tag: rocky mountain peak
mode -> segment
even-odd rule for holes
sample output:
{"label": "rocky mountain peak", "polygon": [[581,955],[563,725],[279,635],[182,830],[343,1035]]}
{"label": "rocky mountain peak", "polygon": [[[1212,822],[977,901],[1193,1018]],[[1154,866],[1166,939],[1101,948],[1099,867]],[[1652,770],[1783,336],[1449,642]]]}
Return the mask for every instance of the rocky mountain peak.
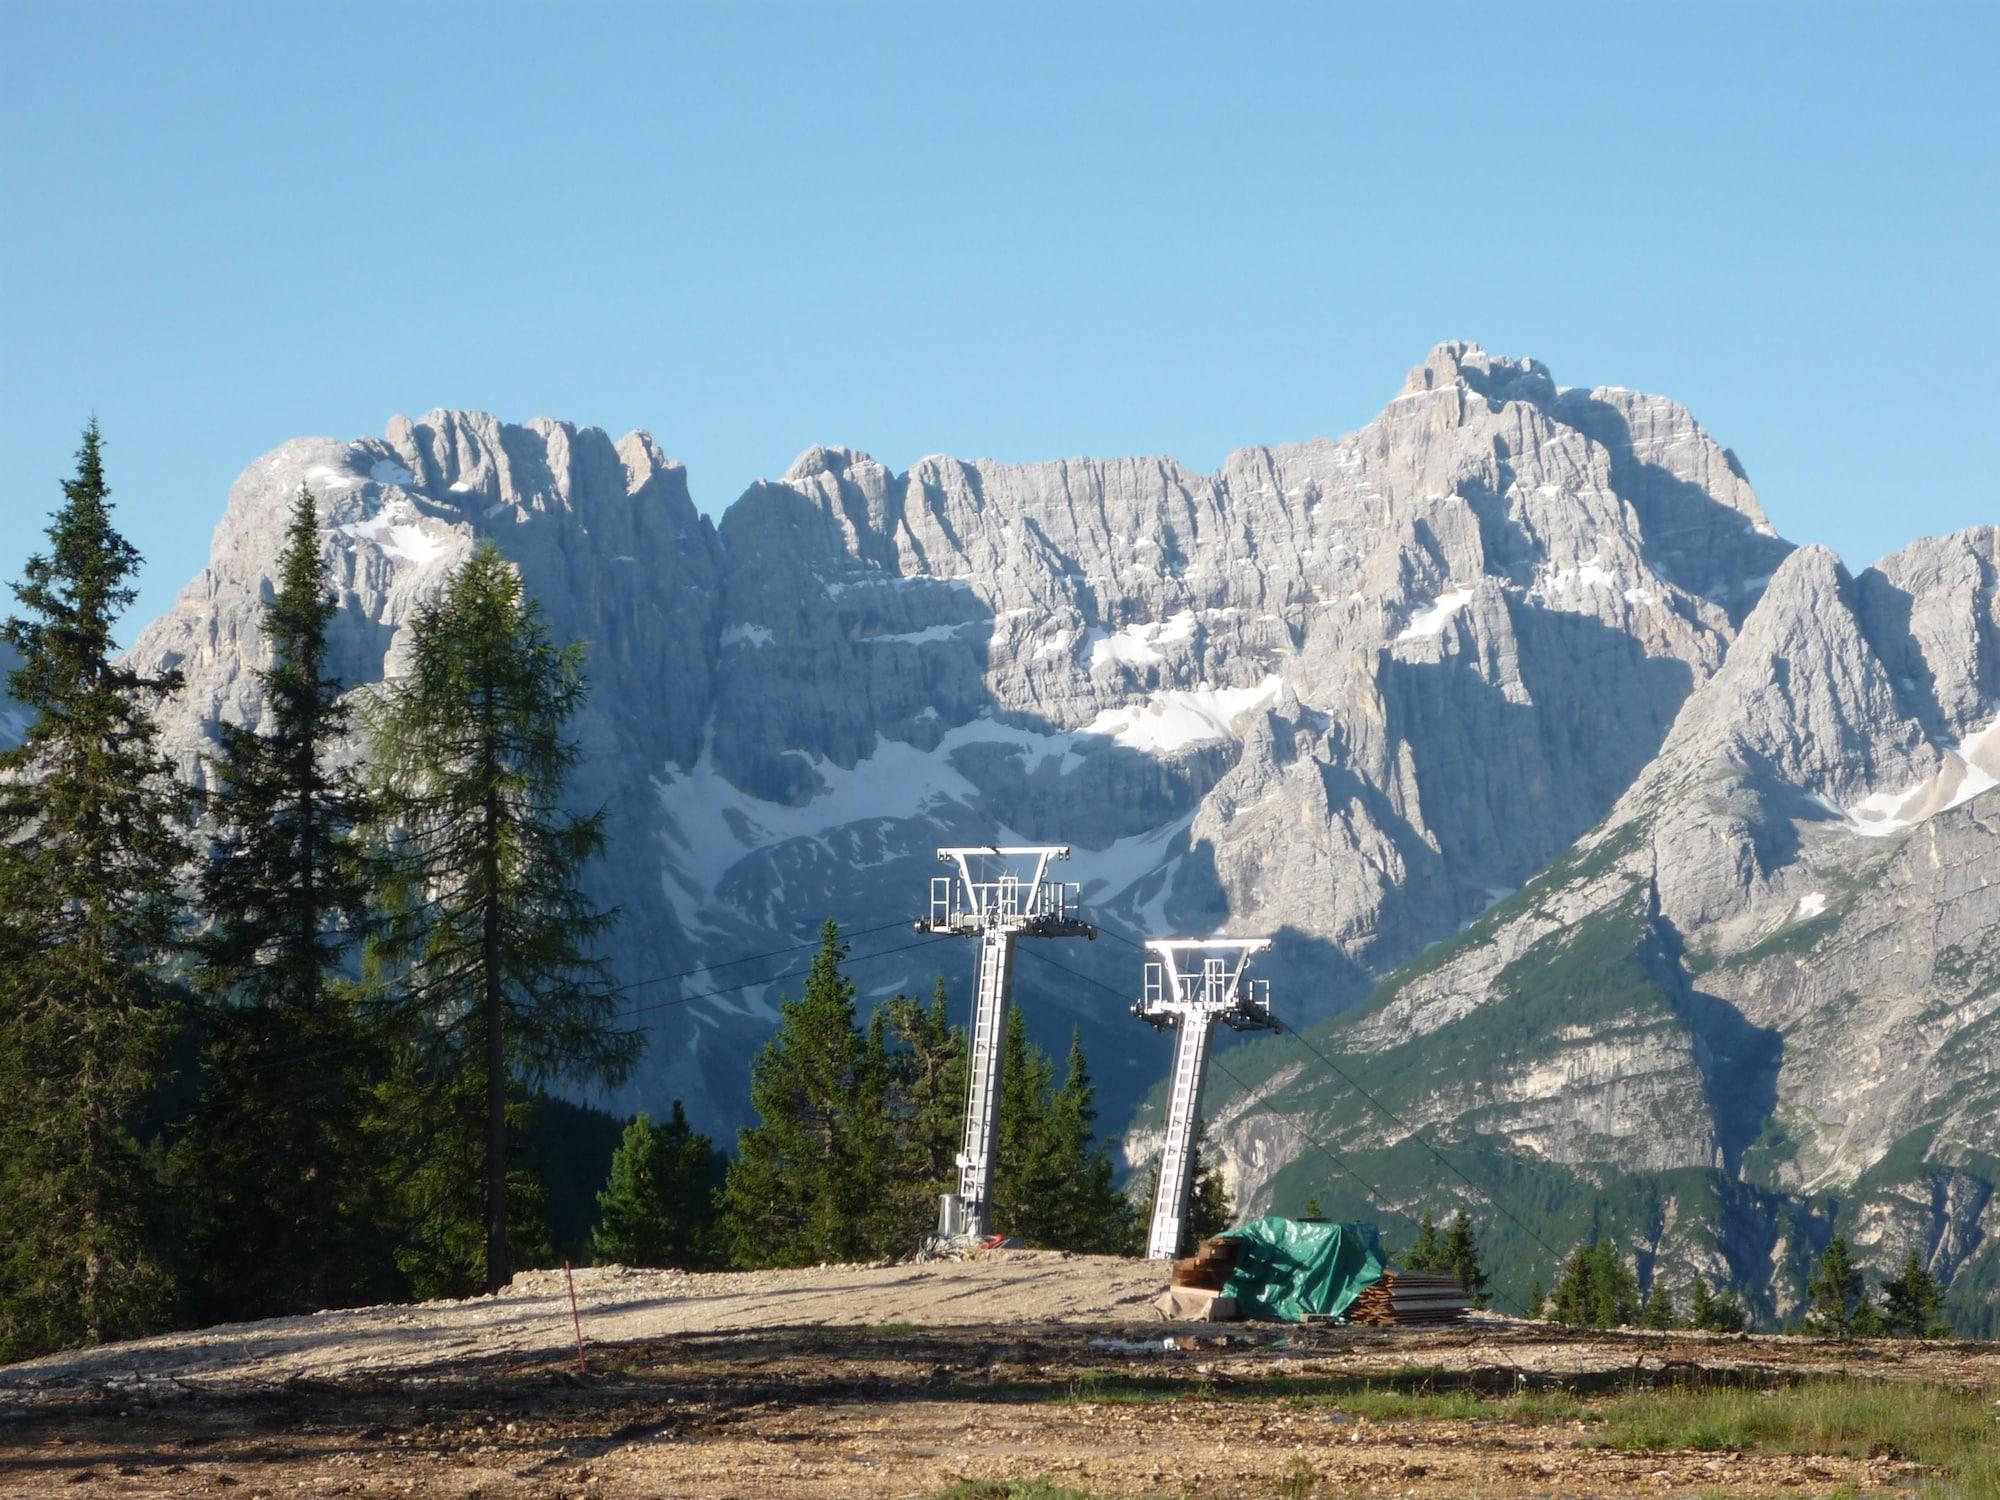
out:
{"label": "rocky mountain peak", "polygon": [[1398,395],[1419,394],[1452,386],[1462,387],[1495,401],[1511,399],[1535,399],[1555,394],[1547,368],[1536,360],[1491,355],[1475,342],[1449,341],[1436,345],[1424,361],[1410,371]]}

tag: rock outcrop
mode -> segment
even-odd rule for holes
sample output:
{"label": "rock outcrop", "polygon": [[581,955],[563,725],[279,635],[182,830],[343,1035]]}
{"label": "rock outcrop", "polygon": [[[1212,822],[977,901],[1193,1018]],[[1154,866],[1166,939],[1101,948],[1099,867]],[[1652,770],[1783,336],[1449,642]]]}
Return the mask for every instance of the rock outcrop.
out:
{"label": "rock outcrop", "polygon": [[[142,665],[179,664],[189,689],[161,720],[192,775],[218,718],[255,722],[259,621],[290,495],[304,482],[321,497],[341,590],[338,668],[359,686],[395,673],[406,621],[481,536],[516,560],[562,634],[590,640],[594,690],[579,797],[610,805],[616,845],[601,886],[627,910],[614,958],[657,1031],[648,1066],[623,1103],[683,1096],[712,1124],[741,1118],[743,1062],[771,1020],[778,964],[735,966],[836,916],[871,949],[907,943],[878,932],[920,907],[939,842],[1065,841],[1096,918],[1129,937],[1220,928],[1281,935],[1272,972],[1294,1017],[1327,1016],[1527,878],[1606,814],[1653,758],[1684,699],[1721,668],[1744,614],[1785,555],[1735,462],[1678,405],[1628,392],[1559,390],[1541,366],[1450,343],[1438,348],[1376,420],[1347,438],[1241,450],[1209,476],[1160,458],[1005,465],[929,457],[901,475],[847,448],[813,448],[781,480],[756,484],[713,527],[694,511],[683,472],[646,436],[445,411],[393,422],[383,438],[291,442],[253,464],[236,484],[207,570],[133,648]],[[1118,1044],[1105,1083],[1113,1109],[1151,1083],[1157,1062],[1110,995],[1031,964],[1021,977],[1039,1030],[1058,1038],[1076,1021]],[[871,986],[919,985],[942,969],[962,993],[971,955],[945,947],[856,967]],[[1067,958],[1119,993],[1137,981],[1131,952],[1105,943]]]}

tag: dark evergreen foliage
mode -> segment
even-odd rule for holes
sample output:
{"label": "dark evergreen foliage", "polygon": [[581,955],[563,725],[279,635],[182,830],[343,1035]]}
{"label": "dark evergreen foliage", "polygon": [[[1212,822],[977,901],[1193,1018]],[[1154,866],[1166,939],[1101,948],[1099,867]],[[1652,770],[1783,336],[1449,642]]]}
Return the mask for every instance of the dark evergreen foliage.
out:
{"label": "dark evergreen foliage", "polygon": [[313,495],[303,487],[296,499],[273,600],[262,617],[270,664],[259,673],[266,711],[258,728],[223,722],[209,807],[217,829],[198,878],[206,930],[195,943],[197,986],[204,1000],[201,1098],[173,1150],[172,1173],[184,1205],[183,1284],[196,1322],[310,1311],[386,1295],[373,1162],[360,1132],[368,1071],[376,1049],[357,1009],[357,987],[343,970],[360,926],[365,891],[351,837],[363,810],[356,780],[336,759],[349,724],[339,682],[327,673],[327,627],[336,610]]}
{"label": "dark evergreen foliage", "polygon": [[728,1165],[708,1137],[693,1130],[678,1099],[667,1122],[656,1126],[645,1113],[633,1119],[612,1159],[607,1183],[597,1197],[600,1216],[593,1244],[597,1263],[703,1270],[720,1262],[715,1205]]}
{"label": "dark evergreen foliage", "polygon": [[177,675],[145,678],[117,665],[112,628],[132,600],[139,555],[113,525],[100,434],[94,421],[84,433],[76,471],[48,528],[48,550],[31,557],[14,592],[20,610],[0,630],[23,658],[10,690],[33,717],[22,745],[0,756],[0,1359],[132,1335],[159,1327],[173,1299],[153,1170],[137,1134],[163,1081],[165,1058],[180,1019],[181,997],[165,973],[183,918],[179,880],[189,854],[185,831],[189,800],[157,747],[148,704],[179,685]]}
{"label": "dark evergreen foliage", "polygon": [[1908,1253],[1898,1275],[1883,1282],[1882,1327],[1886,1334],[1906,1337],[1950,1337],[1951,1329],[1940,1317],[1944,1291],[1928,1270],[1918,1252],[1912,1248]]}
{"label": "dark evergreen foliage", "polygon": [[1808,1284],[1808,1305],[1804,1322],[1808,1332],[1843,1339],[1869,1336],[1879,1331],[1879,1320],[1868,1300],[1860,1267],[1852,1261],[1845,1236],[1835,1235],[1823,1253]]}
{"label": "dark evergreen foliage", "polygon": [[893,1163],[893,1132],[882,1093],[888,1074],[886,1059],[869,1055],[885,1036],[879,1027],[864,1033],[856,1025],[853,984],[839,970],[848,950],[835,923],[827,921],[799,999],[782,1002],[778,1028],[752,1065],[751,1100],[760,1122],[740,1132],[738,1157],[729,1169],[722,1199],[723,1236],[736,1264],[789,1266],[871,1259],[880,1253],[880,1191]]}
{"label": "dark evergreen foliage", "polygon": [[1636,1277],[1609,1241],[1580,1246],[1565,1265],[1554,1292],[1552,1314],[1555,1320],[1574,1327],[1626,1327],[1635,1322],[1640,1311]]}

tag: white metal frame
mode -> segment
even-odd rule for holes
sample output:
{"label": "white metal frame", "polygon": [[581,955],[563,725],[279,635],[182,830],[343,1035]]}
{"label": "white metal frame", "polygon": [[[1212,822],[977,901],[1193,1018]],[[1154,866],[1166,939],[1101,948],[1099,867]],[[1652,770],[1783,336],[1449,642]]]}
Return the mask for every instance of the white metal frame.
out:
{"label": "white metal frame", "polygon": [[[992,1171],[997,1145],[1006,1013],[1011,998],[1012,946],[1017,937],[1096,937],[1096,929],[1080,918],[1080,886],[1046,879],[1049,863],[1070,858],[1069,846],[971,846],[939,849],[938,859],[957,866],[957,875],[932,879],[928,915],[917,927],[936,934],[980,937],[981,949],[971,1029],[964,1130],[958,1159],[958,1191],[942,1196],[937,1234],[948,1241],[984,1237],[991,1231]],[[990,880],[973,863],[993,859],[1020,865],[1032,860],[1032,870],[1006,869]]]}
{"label": "white metal frame", "polygon": [[1148,1259],[1171,1259],[1179,1253],[1193,1186],[1193,1156],[1210,1034],[1217,1020],[1237,1030],[1280,1029],[1271,1011],[1268,981],[1243,978],[1251,957],[1270,948],[1270,939],[1217,939],[1158,939],[1145,944],[1160,957],[1145,967],[1141,1000],[1132,1007],[1134,1014],[1159,1028],[1177,1031],[1167,1129],[1148,1238]]}

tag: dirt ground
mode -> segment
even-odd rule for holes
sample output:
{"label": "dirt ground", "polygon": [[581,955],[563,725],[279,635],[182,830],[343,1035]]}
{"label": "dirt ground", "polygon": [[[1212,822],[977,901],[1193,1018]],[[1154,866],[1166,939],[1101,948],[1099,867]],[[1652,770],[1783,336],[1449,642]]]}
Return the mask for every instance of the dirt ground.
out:
{"label": "dirt ground", "polygon": [[590,1372],[580,1373],[562,1273],[526,1276],[498,1298],[354,1311],[181,1334],[0,1368],[0,1493],[120,1496],[435,1495],[461,1497],[930,1497],[964,1480],[1044,1480],[1095,1495],[1793,1495],[1909,1492],[1923,1475],[1892,1453],[1870,1458],[1610,1451],[1583,1422],[1376,1420],[1340,1409],[1342,1389],[1603,1392],[1697,1378],[1762,1386],[1833,1371],[2000,1388],[2000,1358],[1989,1345],[1877,1345],[1859,1353],[1809,1339],[1579,1334],[1493,1317],[1435,1330],[1163,1325],[1146,1306],[1162,1278],[1145,1263],[1014,1252],[979,1262],[704,1276],[611,1270],[577,1273]]}

